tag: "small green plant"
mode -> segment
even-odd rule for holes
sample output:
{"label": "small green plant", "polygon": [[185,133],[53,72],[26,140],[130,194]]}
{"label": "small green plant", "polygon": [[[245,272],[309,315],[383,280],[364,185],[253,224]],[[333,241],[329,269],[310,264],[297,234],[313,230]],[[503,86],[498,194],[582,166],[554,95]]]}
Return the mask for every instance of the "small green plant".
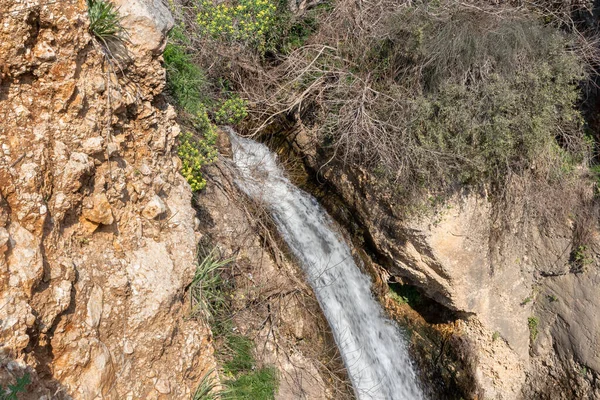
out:
{"label": "small green plant", "polygon": [[167,80],[170,91],[180,107],[189,114],[195,115],[204,110],[207,99],[203,95],[207,85],[206,79],[203,71],[193,62],[190,54],[188,54],[181,39],[174,39],[180,36],[179,32],[181,28],[175,28],[165,49],[163,56],[167,73]]}
{"label": "small green plant", "polygon": [[580,368],[579,371],[578,370],[580,376],[585,377],[587,374],[587,368],[588,367],[584,366]]}
{"label": "small green plant", "polygon": [[537,317],[529,317],[528,320],[528,325],[530,333],[530,337],[531,343],[535,341],[538,335],[538,329],[539,321]]}
{"label": "small green plant", "polygon": [[190,185],[193,191],[198,191],[204,189],[206,185],[206,181],[202,173],[202,167],[214,161],[217,157],[218,153],[216,148],[217,132],[208,118],[206,111],[202,111],[195,120],[197,129],[201,132],[204,132],[202,136],[193,134],[189,132],[182,133],[179,138],[180,142],[178,149],[178,154],[182,162],[181,172]]}
{"label": "small green plant", "polygon": [[418,291],[414,286],[406,285],[394,282],[388,283],[389,289],[389,296],[399,304],[407,304],[413,308],[418,305],[421,304],[422,300],[421,294]]}
{"label": "small green plant", "polygon": [[191,309],[190,314],[193,317],[201,316],[207,321],[212,321],[216,312],[223,307],[225,300],[222,289],[223,283],[220,274],[220,270],[231,261],[230,259],[222,260],[218,260],[215,256],[215,249],[208,254],[204,258],[197,266],[194,277],[189,287]]}
{"label": "small green plant", "polygon": [[111,42],[118,42],[123,40],[126,36],[126,31],[122,25],[120,16],[117,7],[109,1],[101,0],[87,0],[88,14],[90,22],[89,31],[107,47],[108,47]]}
{"label": "small green plant", "polygon": [[219,109],[215,113],[215,123],[223,125],[233,125],[237,124],[243,120],[248,114],[247,107],[247,102],[243,99],[242,99],[237,96],[236,96],[224,101]]}
{"label": "small green plant", "polygon": [[0,400],[18,400],[17,394],[26,392],[26,386],[31,383],[30,374],[26,372],[24,375],[16,379],[16,383],[8,386],[6,389],[0,386]]}
{"label": "small green plant", "polygon": [[253,354],[254,346],[253,341],[244,336],[240,335],[231,334],[226,337],[226,345],[222,355],[226,360],[223,365],[224,374],[229,378],[224,383],[227,388],[222,395],[222,399],[233,400],[269,400],[273,399],[277,390],[278,384],[277,372],[275,368],[266,366],[258,368]]}
{"label": "small green plant", "polygon": [[219,395],[217,389],[217,384],[215,379],[213,375],[214,371],[210,370],[203,376],[192,396],[192,400],[217,400]]}
{"label": "small green plant", "polygon": [[522,302],[520,303],[522,307],[523,306],[524,306],[531,302],[533,300],[532,296],[529,296],[522,300]]}
{"label": "small green plant", "polygon": [[548,300],[551,302],[556,302],[558,301],[558,297],[556,295],[552,294],[551,294],[549,295],[548,296]]}
{"label": "small green plant", "polygon": [[580,272],[584,270],[587,266],[593,262],[592,258],[590,257],[588,247],[585,245],[578,245],[575,249],[571,254],[570,261],[573,268],[576,272]]}
{"label": "small green plant", "polygon": [[497,341],[500,337],[501,336],[499,332],[498,331],[494,331],[492,337],[492,341]]}
{"label": "small green plant", "polygon": [[277,370],[272,367],[263,367],[249,372],[238,377],[234,380],[229,380],[225,382],[227,388],[222,397],[225,400],[270,400],[274,399],[278,386]]}

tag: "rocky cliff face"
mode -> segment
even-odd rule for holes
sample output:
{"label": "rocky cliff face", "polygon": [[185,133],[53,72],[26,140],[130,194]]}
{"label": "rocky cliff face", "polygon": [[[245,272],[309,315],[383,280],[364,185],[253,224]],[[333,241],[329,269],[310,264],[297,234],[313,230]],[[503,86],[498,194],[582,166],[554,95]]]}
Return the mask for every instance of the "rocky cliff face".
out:
{"label": "rocky cliff face", "polygon": [[[510,204],[499,211],[491,199],[476,193],[459,193],[443,204],[434,204],[408,216],[390,192],[381,188],[376,179],[366,171],[332,163],[322,168],[317,141],[304,131],[296,137],[294,146],[310,169],[317,173],[332,195],[339,197],[339,201],[327,204],[331,213],[355,229],[375,254],[385,274],[417,287],[430,298],[461,315],[476,365],[473,373],[476,384],[485,399],[550,398],[594,398],[600,396],[598,380],[600,355],[596,351],[600,332],[599,297],[593,294],[598,282],[598,227],[591,216],[587,229],[584,260],[574,260],[573,255],[584,250],[578,242],[580,224],[570,211],[546,220],[531,212],[529,190],[516,180],[506,191]],[[593,197],[591,190],[571,194],[584,203]],[[533,198],[544,202],[543,195]]]}
{"label": "rocky cliff face", "polygon": [[174,111],[161,96],[165,81],[160,56],[166,33],[173,22],[168,10],[157,0],[121,1],[125,27],[129,30],[128,56],[119,62],[104,55],[101,45],[89,35],[85,0],[53,2],[1,0],[0,9],[0,382],[4,383],[29,371],[35,383],[27,398],[128,399],[186,398],[204,373],[213,366],[209,331],[203,324],[185,318],[184,290],[193,275],[196,241],[190,189],[178,173],[179,162],[173,151],[174,141],[179,132]]}

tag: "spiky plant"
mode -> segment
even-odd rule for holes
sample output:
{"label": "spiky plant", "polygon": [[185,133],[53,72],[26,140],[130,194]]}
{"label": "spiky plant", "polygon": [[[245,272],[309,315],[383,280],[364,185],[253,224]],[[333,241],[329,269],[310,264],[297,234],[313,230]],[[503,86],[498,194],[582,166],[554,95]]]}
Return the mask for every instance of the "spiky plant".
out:
{"label": "spiky plant", "polygon": [[116,6],[109,1],[101,0],[87,0],[88,10],[88,14],[90,21],[89,31],[100,41],[106,46],[108,47],[111,42],[118,42],[123,40],[126,36],[126,31],[121,22],[121,17]]}

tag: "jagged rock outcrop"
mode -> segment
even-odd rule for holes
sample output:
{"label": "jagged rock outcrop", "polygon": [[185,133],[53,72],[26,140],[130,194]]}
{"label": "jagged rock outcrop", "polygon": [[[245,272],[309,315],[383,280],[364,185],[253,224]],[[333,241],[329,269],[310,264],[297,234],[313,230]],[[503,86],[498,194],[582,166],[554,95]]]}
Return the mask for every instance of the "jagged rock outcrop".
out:
{"label": "jagged rock outcrop", "polygon": [[[594,294],[597,286],[599,241],[597,222],[590,218],[586,245],[585,268],[574,267],[572,254],[577,251],[576,222],[571,211],[544,219],[531,212],[530,201],[540,200],[544,195],[532,198],[522,182],[515,180],[513,187],[506,188],[510,203],[498,213],[494,201],[478,193],[460,193],[442,204],[434,204],[412,213],[407,213],[405,204],[398,204],[393,194],[382,188],[374,177],[364,170],[331,163],[322,167],[318,142],[308,132],[300,131],[292,145],[327,188],[327,195],[322,197],[331,214],[355,230],[370,247],[387,273],[417,287],[430,298],[464,316],[476,363],[475,379],[486,399],[545,398],[549,399],[594,398],[600,396],[598,374],[600,329],[600,298]],[[572,194],[584,202],[592,198],[592,190]],[[565,185],[565,191],[573,190]]]}
{"label": "jagged rock outcrop", "polygon": [[185,318],[184,291],[193,274],[196,245],[190,187],[178,173],[179,161],[172,149],[179,130],[174,109],[160,96],[166,82],[160,56],[166,33],[174,22],[165,6],[158,0],[122,1],[123,22],[130,34],[127,57],[110,58],[88,32],[86,1],[49,2],[0,0],[0,384],[28,370],[33,376],[29,398],[126,399],[181,399],[189,395],[202,375],[214,366],[209,330],[203,324]]}

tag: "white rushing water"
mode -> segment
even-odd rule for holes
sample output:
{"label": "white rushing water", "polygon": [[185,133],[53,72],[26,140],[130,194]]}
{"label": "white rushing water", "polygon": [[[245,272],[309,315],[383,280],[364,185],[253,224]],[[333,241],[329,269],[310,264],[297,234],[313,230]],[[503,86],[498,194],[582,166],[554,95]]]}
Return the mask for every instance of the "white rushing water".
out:
{"label": "white rushing water", "polygon": [[408,354],[406,340],[400,333],[398,327],[384,316],[381,307],[372,295],[370,279],[359,270],[352,258],[350,249],[341,235],[336,232],[331,219],[313,197],[294,186],[284,175],[283,171],[278,165],[275,157],[265,145],[240,137],[231,132],[234,162],[239,171],[237,183],[248,195],[263,202],[270,210],[281,234],[301,263],[332,330],[358,399],[407,400],[422,399],[423,395],[417,383],[417,378]]}

